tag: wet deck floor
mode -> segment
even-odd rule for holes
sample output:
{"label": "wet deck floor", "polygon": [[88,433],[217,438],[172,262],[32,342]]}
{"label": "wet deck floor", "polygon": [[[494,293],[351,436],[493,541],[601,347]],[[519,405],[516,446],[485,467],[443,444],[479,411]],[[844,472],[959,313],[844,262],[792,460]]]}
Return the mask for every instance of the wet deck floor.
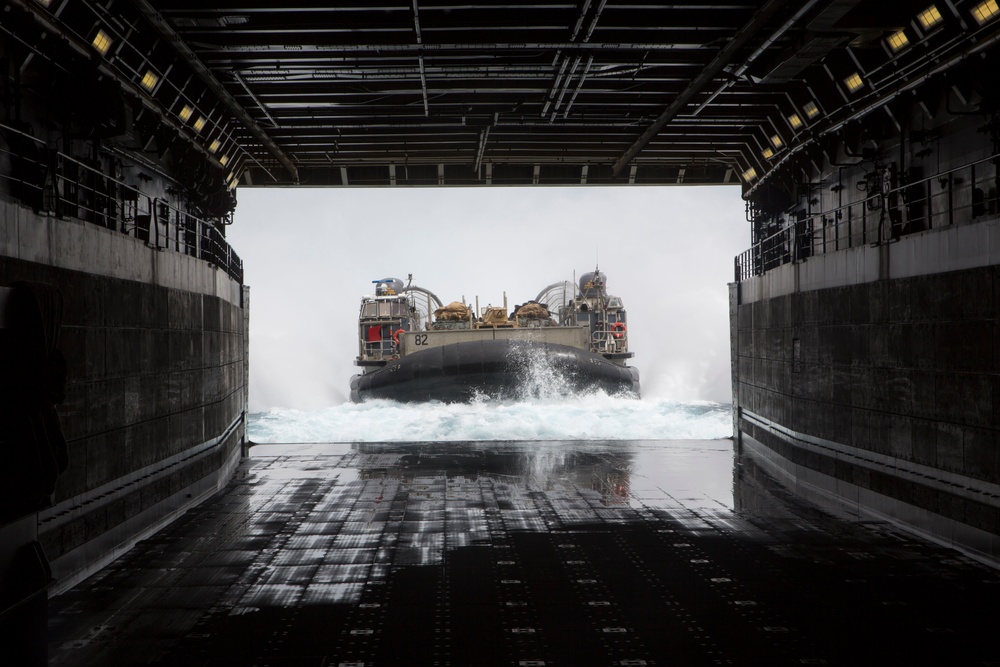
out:
{"label": "wet deck floor", "polygon": [[310,666],[464,665],[1000,665],[1000,572],[879,523],[839,519],[793,498],[725,441],[258,445],[228,488],[98,574],[50,602],[50,665]]}

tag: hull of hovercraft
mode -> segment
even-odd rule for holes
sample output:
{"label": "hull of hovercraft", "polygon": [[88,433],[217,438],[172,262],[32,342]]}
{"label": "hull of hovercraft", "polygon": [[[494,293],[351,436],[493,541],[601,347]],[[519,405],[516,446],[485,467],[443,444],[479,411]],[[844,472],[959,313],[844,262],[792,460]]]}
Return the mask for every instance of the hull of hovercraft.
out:
{"label": "hull of hovercraft", "polygon": [[533,387],[544,381],[546,393],[573,395],[599,389],[612,394],[639,394],[638,371],[634,368],[614,364],[598,354],[559,344],[510,340],[483,340],[451,344],[420,351],[389,362],[377,370],[353,377],[351,381],[351,401],[379,398],[408,402],[437,400],[445,402],[465,402],[480,396],[497,399],[514,399],[530,395]]}

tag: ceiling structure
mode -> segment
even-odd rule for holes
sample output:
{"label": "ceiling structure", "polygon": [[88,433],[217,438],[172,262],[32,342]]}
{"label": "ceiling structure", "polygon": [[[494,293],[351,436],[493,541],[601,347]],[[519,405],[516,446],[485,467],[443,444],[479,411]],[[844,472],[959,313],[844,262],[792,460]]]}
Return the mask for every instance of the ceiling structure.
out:
{"label": "ceiling structure", "polygon": [[644,0],[594,0],[455,3],[438,0],[329,1],[325,0],[6,0],[19,16],[4,18],[8,33],[39,53],[52,53],[56,46],[43,33],[58,33],[60,48],[74,48],[143,105],[136,122],[145,146],[182,139],[226,171],[231,184],[262,186],[560,184],[758,184],[785,161],[956,62],[983,53],[997,41],[1000,22],[991,20],[997,2],[950,0],[744,0],[667,3]]}

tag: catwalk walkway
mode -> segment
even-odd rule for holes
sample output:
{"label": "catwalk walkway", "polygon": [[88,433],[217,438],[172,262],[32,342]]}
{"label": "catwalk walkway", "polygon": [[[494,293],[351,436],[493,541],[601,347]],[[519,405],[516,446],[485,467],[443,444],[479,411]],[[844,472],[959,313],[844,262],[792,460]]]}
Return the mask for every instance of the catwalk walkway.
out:
{"label": "catwalk walkway", "polygon": [[103,571],[50,602],[50,665],[308,666],[441,665],[821,665],[1000,665],[1000,572],[877,522],[839,518],[797,501],[745,457],[734,457],[730,441],[258,445],[227,489]]}

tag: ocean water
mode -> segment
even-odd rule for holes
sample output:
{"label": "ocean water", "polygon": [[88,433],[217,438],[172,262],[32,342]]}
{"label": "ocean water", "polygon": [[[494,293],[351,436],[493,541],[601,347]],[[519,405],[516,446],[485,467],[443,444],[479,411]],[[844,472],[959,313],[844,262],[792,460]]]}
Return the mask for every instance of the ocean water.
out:
{"label": "ocean water", "polygon": [[248,427],[250,441],[257,443],[489,441],[713,440],[732,436],[731,405],[706,402],[681,402],[650,398],[639,399],[611,396],[597,392],[589,395],[566,398],[534,398],[505,402],[483,400],[470,403],[400,403],[388,400],[375,400],[357,404],[346,403],[312,411],[278,408],[250,415]]}

